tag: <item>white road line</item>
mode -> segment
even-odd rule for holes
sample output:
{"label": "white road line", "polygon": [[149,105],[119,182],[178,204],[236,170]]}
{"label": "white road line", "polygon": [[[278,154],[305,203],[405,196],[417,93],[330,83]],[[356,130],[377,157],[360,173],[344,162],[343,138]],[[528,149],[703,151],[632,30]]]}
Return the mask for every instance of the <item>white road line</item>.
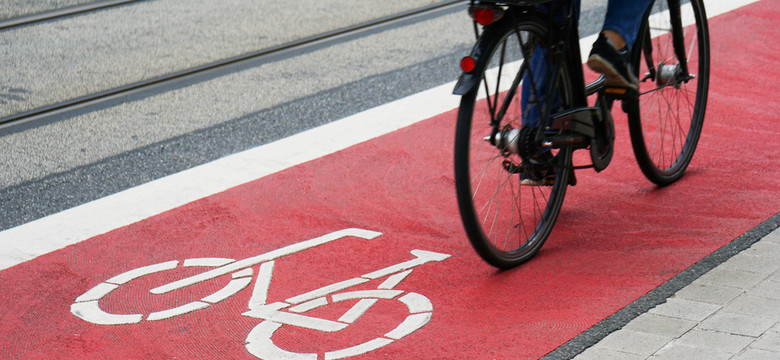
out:
{"label": "white road line", "polygon": [[[451,94],[455,82],[451,82],[422,92],[295,135],[278,141],[219,159],[55,214],[0,232],[0,271],[45,254],[127,225],[134,223],[177,207],[306,162],[325,156],[443,113],[457,107],[459,98]],[[759,0],[713,0],[705,2],[709,18]],[[585,50],[593,40],[586,38],[583,42]]]}

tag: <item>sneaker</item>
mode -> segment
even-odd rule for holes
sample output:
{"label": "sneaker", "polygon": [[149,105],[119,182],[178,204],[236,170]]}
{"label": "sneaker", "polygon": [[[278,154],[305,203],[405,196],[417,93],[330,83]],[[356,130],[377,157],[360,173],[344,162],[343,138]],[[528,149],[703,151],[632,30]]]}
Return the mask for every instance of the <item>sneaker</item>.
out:
{"label": "sneaker", "polygon": [[553,157],[551,153],[548,151],[533,157],[523,162],[522,166],[523,170],[520,174],[520,185],[533,186],[553,185],[555,180],[555,170],[551,163]]}
{"label": "sneaker", "polygon": [[607,85],[628,88],[638,90],[638,80],[631,70],[630,61],[630,55],[626,47],[617,50],[612,42],[601,33],[593,46],[587,62],[590,69],[605,76]]}
{"label": "sneaker", "polygon": [[538,168],[531,167],[521,173],[520,174],[520,185],[527,186],[549,186],[554,184],[555,180],[555,173],[554,168],[550,167],[546,167]]}

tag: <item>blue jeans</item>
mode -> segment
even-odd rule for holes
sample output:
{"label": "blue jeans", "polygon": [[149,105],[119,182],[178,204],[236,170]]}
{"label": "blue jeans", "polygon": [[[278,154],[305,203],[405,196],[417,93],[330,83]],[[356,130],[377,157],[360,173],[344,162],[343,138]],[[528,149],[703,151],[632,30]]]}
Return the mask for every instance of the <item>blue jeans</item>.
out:
{"label": "blue jeans", "polygon": [[[615,31],[622,36],[630,51],[637,37],[643,14],[651,4],[652,0],[608,0],[607,11],[602,29],[602,31],[607,30]],[[574,0],[578,2],[581,0]]]}
{"label": "blue jeans", "polygon": [[[643,15],[653,0],[608,0],[607,10],[601,31],[608,30],[614,31],[622,36],[630,50],[636,40]],[[544,91],[549,76],[544,59],[547,55],[540,47],[535,49],[530,64],[530,71],[533,75],[535,92],[533,90],[529,75],[524,76],[521,100],[521,105],[524,110],[522,123],[526,126],[537,126],[540,115],[538,109],[545,105]],[[579,11],[582,0],[572,0],[577,10],[576,16],[579,17]],[[540,94],[535,106],[528,106],[531,99],[535,98],[534,94]],[[546,7],[540,7],[542,11],[546,11]],[[559,103],[559,99],[554,99],[555,103]]]}

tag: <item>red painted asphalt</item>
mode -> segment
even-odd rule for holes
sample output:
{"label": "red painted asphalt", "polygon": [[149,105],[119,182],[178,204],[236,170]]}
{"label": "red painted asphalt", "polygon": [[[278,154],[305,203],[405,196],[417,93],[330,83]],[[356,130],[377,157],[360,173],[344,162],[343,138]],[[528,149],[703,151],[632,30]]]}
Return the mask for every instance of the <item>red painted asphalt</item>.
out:
{"label": "red painted asphalt", "polygon": [[[624,119],[616,118],[618,140],[614,163],[599,175],[589,170],[578,172],[579,185],[570,189],[553,236],[534,260],[516,269],[499,273],[481,261],[470,248],[460,225],[454,195],[451,157],[455,112],[449,112],[379,138],[229,190],[0,271],[0,340],[0,359],[52,359],[172,359],[253,358],[245,340],[263,320],[246,314],[258,279],[241,292],[204,309],[161,320],[112,325],[96,325],[74,315],[70,309],[89,289],[130,270],[171,260],[202,258],[245,259],[349,227],[382,232],[373,240],[349,236],[276,259],[266,301],[295,303],[293,297],[335,282],[358,278],[367,280],[346,291],[383,288],[387,276],[369,280],[371,272],[416,258],[412,249],[432,251],[452,256],[418,266],[394,288],[415,299],[428,298],[433,309],[383,299],[346,329],[329,333],[284,325],[270,337],[277,348],[299,353],[324,353],[379,339],[390,343],[354,359],[510,359],[540,357],[636,299],[780,210],[780,169],[776,150],[780,136],[780,104],[776,99],[780,87],[772,76],[780,59],[777,24],[780,19],[780,2],[765,0],[710,20],[712,55],[710,97],[702,139],[686,176],[674,185],[660,190],[644,179],[634,161]],[[227,275],[163,295],[149,294],[148,289],[203,271],[197,266],[140,276],[99,298],[99,307],[107,313],[142,314],[173,308],[212,294],[233,279]],[[327,299],[333,303],[301,314],[335,320],[358,301]],[[425,325],[403,337],[386,335],[413,313],[431,317]],[[255,264],[253,274],[263,271]]]}

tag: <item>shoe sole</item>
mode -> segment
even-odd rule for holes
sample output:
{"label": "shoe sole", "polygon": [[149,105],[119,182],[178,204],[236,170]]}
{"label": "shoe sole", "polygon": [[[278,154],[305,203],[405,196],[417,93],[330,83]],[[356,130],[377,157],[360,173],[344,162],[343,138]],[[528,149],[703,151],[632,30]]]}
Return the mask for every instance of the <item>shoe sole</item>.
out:
{"label": "shoe sole", "polygon": [[638,80],[634,84],[622,76],[610,63],[600,56],[595,54],[588,57],[587,64],[590,69],[605,76],[607,85],[628,88],[635,90],[638,90]]}
{"label": "shoe sole", "polygon": [[555,180],[554,178],[552,179],[545,179],[537,180],[527,179],[521,180],[520,185],[523,186],[550,186],[554,184]]}

